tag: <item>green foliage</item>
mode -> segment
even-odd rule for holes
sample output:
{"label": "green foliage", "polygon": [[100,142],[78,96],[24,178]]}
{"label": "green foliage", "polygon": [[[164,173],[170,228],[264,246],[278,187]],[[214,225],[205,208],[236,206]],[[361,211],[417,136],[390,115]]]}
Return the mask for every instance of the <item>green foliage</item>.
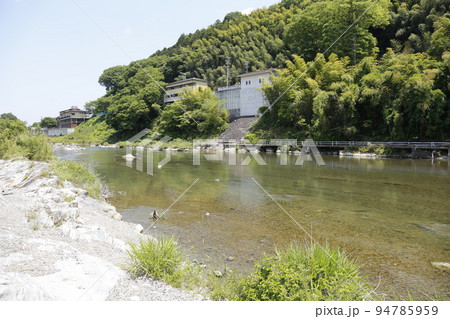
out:
{"label": "green foliage", "polygon": [[0,119],[0,158],[7,159],[18,157],[24,157],[31,160],[42,161],[49,161],[53,155],[51,147],[46,136],[39,134],[34,136],[29,133],[26,128],[25,123],[17,120]]}
{"label": "green foliage", "polygon": [[125,269],[135,277],[146,276],[164,281],[176,287],[182,287],[193,288],[193,285],[200,285],[200,273],[197,267],[186,262],[186,259],[180,248],[173,237],[162,237],[157,240],[150,238],[145,240],[141,239],[138,244],[129,243],[130,249],[128,252],[130,260]]}
{"label": "green foliage", "polygon": [[53,157],[53,153],[52,148],[46,136],[42,134],[39,134],[34,136],[30,135],[25,136],[21,136],[16,140],[16,144],[19,149],[21,149],[20,153],[25,157],[31,160],[40,161],[49,161]]}
{"label": "green foliage", "polygon": [[364,281],[359,273],[359,269],[356,263],[348,258],[346,254],[335,248],[331,248],[326,245],[322,247],[315,244],[309,247],[297,244],[292,244],[284,250],[277,250],[275,256],[265,257],[256,265],[253,273],[246,277],[232,277],[224,280],[223,285],[215,283],[212,297],[217,300],[276,301],[307,301],[334,300],[338,301],[347,300],[368,300],[373,298],[370,287]]}
{"label": "green foliage", "polygon": [[56,118],[50,117],[46,117],[42,119],[40,123],[40,127],[45,128],[53,128],[58,126],[58,120],[57,122]]}
{"label": "green foliage", "polygon": [[[412,0],[398,1],[380,0],[373,4],[368,0],[285,0],[268,8],[256,10],[249,15],[233,12],[226,15],[224,19],[194,33],[182,35],[174,46],[157,52],[148,58],[127,65],[109,68],[99,77],[99,83],[106,88],[106,95],[85,105],[93,113],[104,113],[107,124],[116,130],[116,136],[123,140],[145,128],[166,132],[175,137],[190,138],[217,134],[223,127],[218,116],[213,116],[213,112],[187,111],[176,109],[174,105],[162,105],[163,93],[160,86],[178,79],[196,77],[205,79],[213,89],[226,84],[226,58],[231,58],[230,84],[239,83],[238,75],[244,73],[248,61],[248,72],[277,67],[281,69],[276,83],[265,91],[272,103],[311,65],[314,58],[320,59],[277,103],[253,132],[256,138],[287,137],[302,139],[308,137],[319,139],[380,139],[399,140],[448,139],[450,130],[449,94],[450,68],[449,39],[450,0]],[[334,46],[323,59],[318,53],[328,48],[333,42]],[[201,124],[198,128],[192,117]],[[424,53],[429,53],[435,60]],[[344,32],[343,36],[334,42]]]}
{"label": "green foliage", "polygon": [[51,163],[50,168],[60,179],[64,181],[68,181],[72,182],[75,186],[83,189],[87,191],[91,197],[100,198],[101,188],[101,183],[98,176],[93,173],[87,168],[81,164],[72,161],[66,160],[61,160],[55,159],[55,161]]}
{"label": "green foliage", "polygon": [[198,137],[207,137],[216,136],[225,130],[228,126],[227,122],[228,118],[228,110],[218,107],[222,104],[209,88],[204,89],[200,88],[197,90],[188,90],[181,94],[181,100],[175,102],[166,106],[161,115],[159,122],[159,129],[167,135],[174,137],[179,137],[185,139],[190,139]]}
{"label": "green foliage", "polygon": [[440,58],[445,51],[450,51],[450,18],[443,17],[435,23],[436,31],[432,34],[429,52],[437,58]]}
{"label": "green foliage", "polygon": [[0,119],[1,119],[16,121],[19,119],[16,116],[11,113],[3,113],[0,115]]}
{"label": "green foliage", "polygon": [[163,145],[164,148],[183,149],[192,149],[193,145],[193,142],[191,141],[180,139],[175,139],[168,142]]}
{"label": "green foliage", "polygon": [[96,145],[114,141],[114,137],[117,131],[112,128],[108,125],[104,119],[104,116],[97,116],[81,124],[75,128],[75,131],[71,134],[56,138],[52,138],[52,142],[85,144],[88,145],[94,144]]}
{"label": "green foliage", "polygon": [[[382,145],[367,145],[369,146],[357,147],[356,146],[356,150],[362,153],[373,153],[377,155],[387,155],[392,154],[392,148],[388,146]],[[347,149],[346,149],[347,151],[349,150]]]}
{"label": "green foliage", "polygon": [[[135,132],[150,127],[155,119],[159,116],[162,100],[163,92],[161,88],[164,84],[160,81],[163,77],[160,71],[152,67],[148,67],[144,69],[138,69],[133,77],[128,80],[128,86],[112,96],[110,104],[107,109],[106,122],[113,128],[120,132]],[[159,82],[154,83],[153,79]]]}
{"label": "green foliage", "polygon": [[450,4],[450,0],[406,0],[404,1],[392,1],[393,6],[391,10],[391,20],[389,26],[384,30],[375,30],[373,33],[378,40],[380,49],[383,54],[390,46],[397,52],[405,51],[405,53],[426,52],[430,47],[432,36],[435,31],[439,26],[436,22],[443,16],[449,18]]}
{"label": "green foliage", "polygon": [[378,62],[372,58],[365,58],[357,67],[349,67],[347,58],[339,58],[332,53],[327,60],[319,55],[316,63],[306,63],[301,57],[294,57],[294,62],[287,62],[287,68],[278,72],[278,77],[272,77],[272,85],[268,85],[263,89],[270,103],[276,102],[272,109],[266,113],[254,132],[262,136],[261,130],[272,132],[271,137],[277,134],[299,139],[310,137],[317,140],[356,139],[420,140],[429,139],[444,139],[449,137],[450,128],[447,80],[449,76],[448,59],[441,62],[431,59],[426,53],[408,54],[395,54],[391,49]]}
{"label": "green foliage", "polygon": [[[294,50],[293,52],[300,55],[308,61],[314,59],[317,53],[323,52],[327,49],[334,43],[334,45],[328,53],[334,53],[341,57],[348,56],[352,58],[354,64],[362,58],[376,54],[378,50],[376,39],[368,29],[382,28],[389,24],[390,17],[389,12],[390,0],[382,0],[378,1],[372,6],[373,1],[363,0],[333,0],[331,1],[319,1],[311,3],[308,7],[299,14],[295,16],[292,23],[288,25],[285,37],[285,44]],[[358,22],[336,42],[336,41],[359,16]]]}

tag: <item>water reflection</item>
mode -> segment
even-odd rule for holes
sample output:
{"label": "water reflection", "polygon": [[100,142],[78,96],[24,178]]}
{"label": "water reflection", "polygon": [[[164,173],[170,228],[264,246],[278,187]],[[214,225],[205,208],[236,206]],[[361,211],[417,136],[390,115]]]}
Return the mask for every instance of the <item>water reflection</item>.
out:
{"label": "water reflection", "polygon": [[[163,152],[153,152],[150,159],[147,151],[136,152],[136,159],[130,162],[123,159],[124,150],[89,149],[83,152],[59,155],[80,161],[90,162],[116,195],[111,202],[122,212],[124,219],[149,226],[148,215],[154,209],[165,210],[196,180],[200,179],[151,231],[155,233],[175,234],[196,259],[205,261],[215,267],[225,264],[228,256],[236,257],[230,266],[246,270],[264,253],[271,252],[274,245],[282,246],[293,240],[308,241],[308,237],[253,180],[253,178],[306,230],[311,231],[317,240],[345,248],[361,261],[369,279],[376,285],[381,277],[380,290],[391,296],[405,294],[407,290],[418,298],[423,298],[423,292],[449,299],[450,283],[448,274],[432,267],[430,262],[449,262],[449,243],[450,171],[448,161],[381,159],[376,160],[323,157],[327,166],[317,167],[314,162],[307,162],[302,166],[295,166],[297,156],[287,156],[287,165],[281,165],[283,159],[275,154],[260,154],[267,165],[258,165],[253,159],[247,166],[239,165],[250,155],[221,153],[216,160],[206,160],[202,153],[200,165],[194,165],[194,153],[172,152],[170,161],[158,170],[158,164],[168,156]],[[235,157],[237,165],[227,165]]]}

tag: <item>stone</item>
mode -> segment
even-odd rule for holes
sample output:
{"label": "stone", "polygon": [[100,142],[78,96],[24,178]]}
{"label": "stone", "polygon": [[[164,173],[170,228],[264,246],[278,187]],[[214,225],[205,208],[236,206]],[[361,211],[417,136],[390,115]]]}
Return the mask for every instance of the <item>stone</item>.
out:
{"label": "stone", "polygon": [[142,225],[138,224],[137,224],[135,228],[135,230],[139,233],[143,233],[144,229]]}
{"label": "stone", "polygon": [[446,272],[450,273],[450,263],[444,262],[432,262],[431,264],[436,268],[440,270],[446,271]]}
{"label": "stone", "polygon": [[218,278],[222,278],[223,276],[223,274],[219,271],[215,271],[213,272],[216,277]]}
{"label": "stone", "polygon": [[122,221],[122,215],[119,213],[117,213],[113,215],[112,218],[120,221],[121,219]]}
{"label": "stone", "polygon": [[227,257],[227,261],[233,261],[236,259],[232,256],[228,256],[230,257]]}

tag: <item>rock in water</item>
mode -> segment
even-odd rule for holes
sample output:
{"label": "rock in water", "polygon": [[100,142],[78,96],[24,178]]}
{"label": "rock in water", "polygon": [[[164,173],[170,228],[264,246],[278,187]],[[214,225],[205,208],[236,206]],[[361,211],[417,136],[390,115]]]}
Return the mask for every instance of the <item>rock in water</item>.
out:
{"label": "rock in water", "polygon": [[447,272],[450,273],[450,263],[444,262],[432,262],[431,264],[436,268]]}
{"label": "rock in water", "polygon": [[137,224],[135,228],[135,230],[139,233],[143,233],[144,229],[142,225],[138,224]]}

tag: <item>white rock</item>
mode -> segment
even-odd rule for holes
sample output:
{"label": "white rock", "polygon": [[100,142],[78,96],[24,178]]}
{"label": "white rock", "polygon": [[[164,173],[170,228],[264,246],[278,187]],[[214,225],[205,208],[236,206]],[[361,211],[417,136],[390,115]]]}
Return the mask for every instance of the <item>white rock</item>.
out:
{"label": "white rock", "polygon": [[121,219],[122,221],[122,215],[119,213],[117,213],[113,215],[112,218],[113,218],[120,221]]}
{"label": "white rock", "polygon": [[144,229],[142,225],[138,224],[137,224],[135,228],[135,230],[139,233],[143,233]]}

